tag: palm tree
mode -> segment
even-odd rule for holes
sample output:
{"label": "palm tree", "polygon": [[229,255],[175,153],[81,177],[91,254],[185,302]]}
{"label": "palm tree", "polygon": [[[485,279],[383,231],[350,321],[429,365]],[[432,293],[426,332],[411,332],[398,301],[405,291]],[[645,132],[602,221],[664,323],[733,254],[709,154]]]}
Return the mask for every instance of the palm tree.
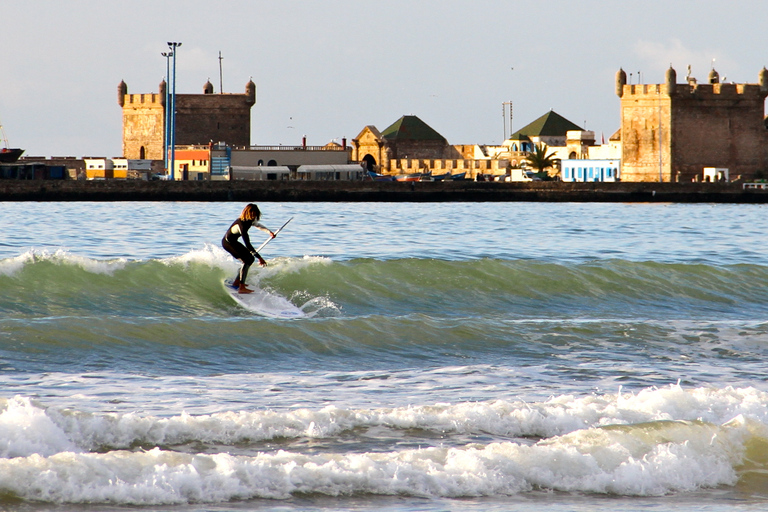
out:
{"label": "palm tree", "polygon": [[526,160],[527,164],[533,168],[537,169],[540,174],[549,175],[545,170],[555,166],[555,151],[547,155],[547,148],[546,144],[542,143],[534,146],[534,150],[528,153]]}

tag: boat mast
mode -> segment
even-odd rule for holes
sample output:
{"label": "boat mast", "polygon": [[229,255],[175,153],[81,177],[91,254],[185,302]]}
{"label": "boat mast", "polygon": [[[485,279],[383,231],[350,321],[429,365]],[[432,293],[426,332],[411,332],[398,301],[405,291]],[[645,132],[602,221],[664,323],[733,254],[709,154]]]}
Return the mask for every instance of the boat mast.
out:
{"label": "boat mast", "polygon": [[0,122],[0,134],[4,143],[4,147],[6,148],[10,148],[10,146],[9,144],[2,125],[2,122]]}

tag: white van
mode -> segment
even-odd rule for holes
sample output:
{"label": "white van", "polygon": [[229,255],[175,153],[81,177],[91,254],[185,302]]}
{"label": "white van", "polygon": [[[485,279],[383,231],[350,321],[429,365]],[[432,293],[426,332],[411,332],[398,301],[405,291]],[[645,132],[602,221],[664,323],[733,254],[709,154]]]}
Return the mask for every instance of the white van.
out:
{"label": "white van", "polygon": [[525,169],[519,168],[511,168],[508,170],[509,174],[505,176],[504,181],[521,182],[527,182],[534,181],[531,176],[532,172]]}

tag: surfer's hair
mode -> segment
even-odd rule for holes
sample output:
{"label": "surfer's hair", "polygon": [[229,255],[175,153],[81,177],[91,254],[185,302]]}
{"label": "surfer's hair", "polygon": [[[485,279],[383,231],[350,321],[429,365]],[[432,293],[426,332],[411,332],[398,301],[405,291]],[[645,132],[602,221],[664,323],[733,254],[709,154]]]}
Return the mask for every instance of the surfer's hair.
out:
{"label": "surfer's hair", "polygon": [[261,213],[257,205],[251,203],[246,206],[243,210],[240,216],[240,219],[246,221],[259,221]]}

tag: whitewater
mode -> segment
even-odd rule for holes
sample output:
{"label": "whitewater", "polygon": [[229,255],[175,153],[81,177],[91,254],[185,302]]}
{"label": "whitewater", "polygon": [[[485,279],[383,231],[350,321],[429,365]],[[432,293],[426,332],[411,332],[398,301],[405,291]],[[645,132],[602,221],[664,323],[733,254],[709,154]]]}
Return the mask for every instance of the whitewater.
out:
{"label": "whitewater", "polygon": [[261,203],[262,222],[275,229],[292,216],[294,220],[262,253],[270,265],[252,272],[250,285],[288,300],[308,314],[307,318],[286,320],[263,318],[236,305],[221,286],[240,266],[219,245],[222,234],[244,206],[240,203],[2,203],[0,225],[0,508],[4,510],[343,510],[617,510],[759,510],[768,498],[768,392],[765,361],[768,354],[768,209],[759,205],[479,203]]}

